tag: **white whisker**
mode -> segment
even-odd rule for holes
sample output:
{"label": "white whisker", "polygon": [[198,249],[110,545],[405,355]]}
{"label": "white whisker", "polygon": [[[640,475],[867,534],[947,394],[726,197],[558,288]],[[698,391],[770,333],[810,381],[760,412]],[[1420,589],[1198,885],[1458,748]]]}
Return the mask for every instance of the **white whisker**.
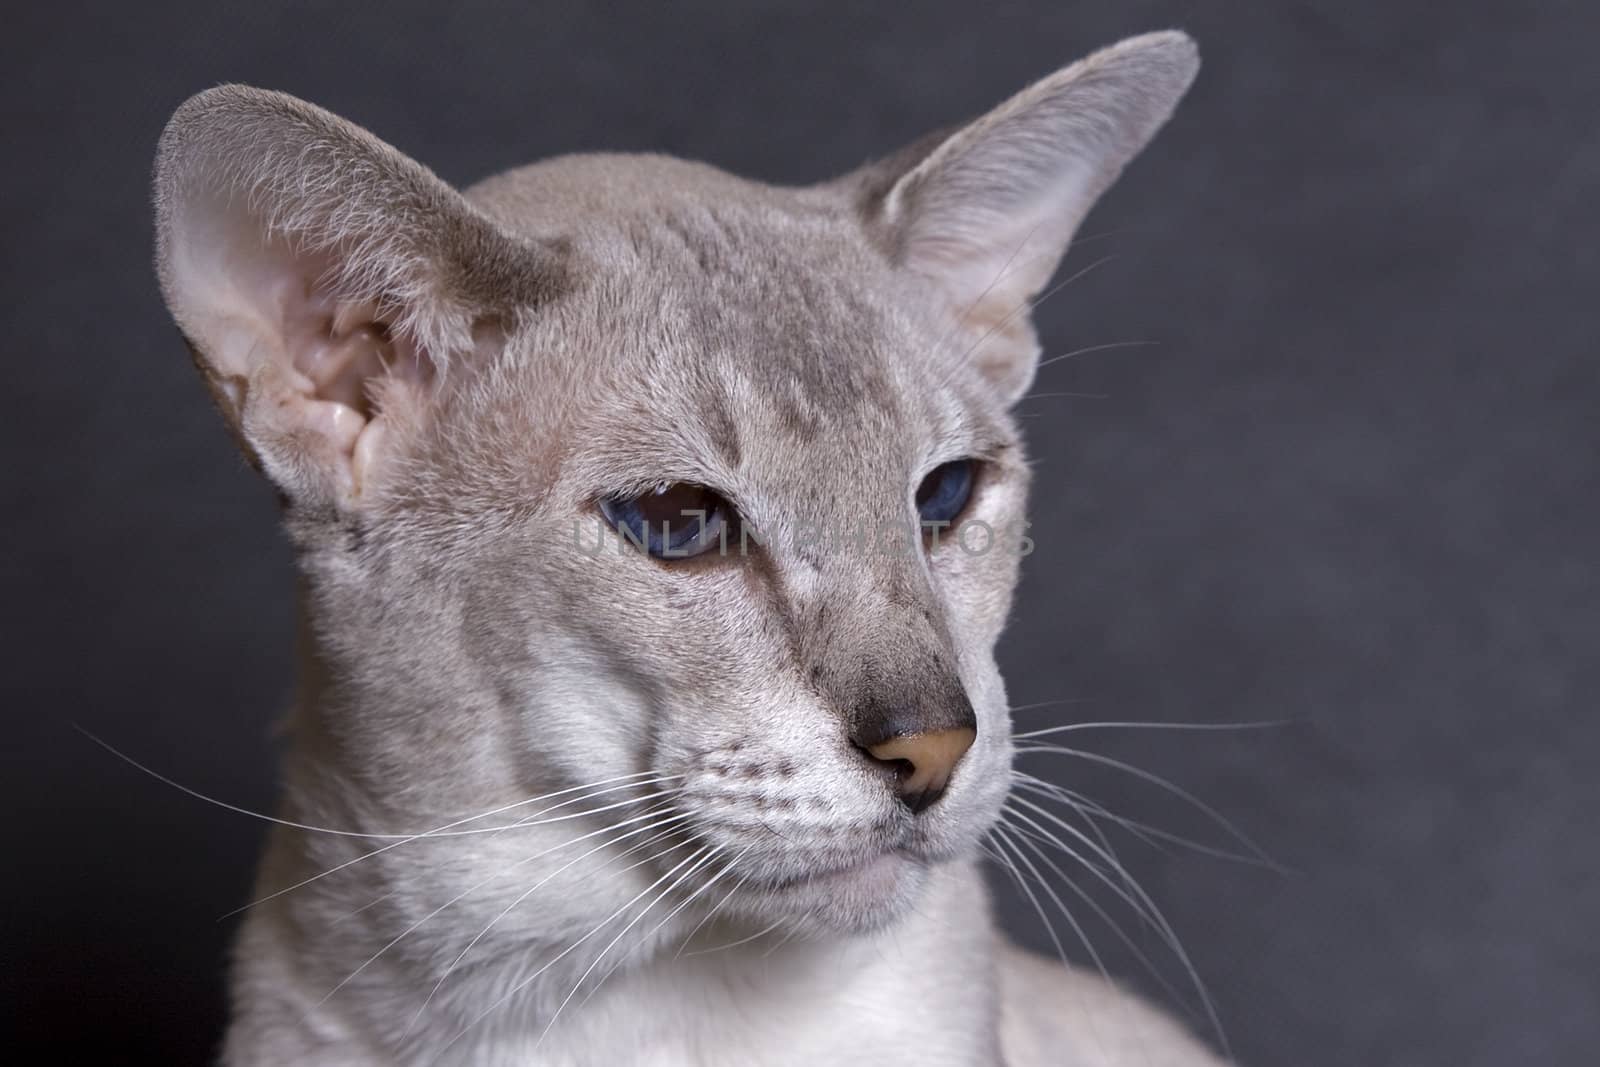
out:
{"label": "white whisker", "polygon": [[[1093,833],[1106,854],[1115,862],[1121,862],[1108,835],[1094,818],[1095,812],[1105,812],[1104,808],[1096,804],[1081,804],[1070,798],[1077,795],[1062,788],[1024,774],[1017,773],[1017,787],[1042,798],[1052,799],[1072,807],[1074,813],[1082,817],[1089,832]],[[1142,839],[1137,831],[1130,831]],[[1160,846],[1150,843],[1159,850]]]}
{"label": "white whisker", "polygon": [[341,924],[362,914],[394,896],[399,890],[390,890],[365,904],[333,920],[334,925]]}
{"label": "white whisker", "polygon": [[[1043,851],[1038,842],[1042,840],[1082,863],[1082,859],[1060,843],[1027,828],[1013,823],[1008,825],[1050,871],[1058,876],[1072,892],[1092,909],[1177,1003],[1187,1006],[1187,998],[1179,993],[1132,939],[1102,906]],[[1141,921],[1155,929],[1169,949],[1164,933],[1141,913]]]}
{"label": "white whisker", "polygon": [[[1276,864],[1265,862],[1258,857],[1209,845],[1115,813],[1083,794],[1026,774],[1017,773],[1018,787],[1038,796],[1057,800],[1074,807],[1092,826],[1094,818],[1104,819],[1128,831],[1149,846],[1165,853],[1160,844],[1166,842],[1202,855],[1272,870],[1278,873],[1287,873],[1285,869]],[[1104,835],[1096,833],[1102,844],[1107,845]]]}
{"label": "white whisker", "polygon": [[686,957],[706,955],[727,950],[751,943],[771,933],[784,924],[784,920],[779,918],[756,932],[739,939],[709,948],[683,953]]}
{"label": "white whisker", "polygon": [[[604,841],[564,864],[529,887],[491,919],[466,945],[447,967],[435,983],[402,1034],[402,1039],[410,1033],[437,995],[444,984],[478,943],[507,915],[541,888],[578,863],[636,834],[656,831],[641,844],[647,845],[668,835],[673,827],[692,817],[687,812],[674,815],[661,815],[659,810],[640,817],[658,819],[614,838]],[[573,844],[600,833],[615,830],[629,824],[625,822],[600,831],[596,831],[567,844]],[[549,849],[517,864],[513,869],[555,850]],[[631,853],[633,848],[610,860],[608,864]],[[498,877],[506,872],[501,871],[491,877]],[[670,851],[678,845],[664,851]]]}
{"label": "white whisker", "polygon": [[1293,720],[1264,720],[1260,721],[1221,723],[1180,723],[1137,721],[1120,722],[1114,721],[1080,722],[1013,734],[1015,740],[1029,739],[1055,734],[1095,729],[1161,730],[1184,731],[1232,731],[1275,728],[1293,725]]}
{"label": "white whisker", "polygon": [[[1035,880],[1051,897],[1074,930],[1104,978],[1109,982],[1109,976],[1092,944],[1075,918],[1007,833],[1007,827],[997,823],[993,828],[997,846],[1007,848],[1027,865]],[[1011,858],[1006,858],[1005,862],[1018,886],[1027,896],[1041,919],[1064,967],[1070,968],[1071,964],[1052,923],[1038,898],[1027,885],[1021,870]],[[1078,999],[1095,1041],[1104,1050],[1104,1040],[1095,1021],[1095,1014],[1083,1005],[1080,993]]]}
{"label": "white whisker", "polygon": [[1111,394],[1082,392],[1083,391],[1052,391],[1048,392],[1032,393],[1018,400],[1019,404],[1028,401],[1055,398],[1068,398],[1106,400],[1111,398]]}
{"label": "white whisker", "polygon": [[1070,959],[1054,928],[1042,904],[1023,878],[1021,870],[1005,851],[1007,847],[1015,849],[1006,837],[1003,826],[997,823],[989,830],[995,841],[998,855],[1017,886],[1025,895],[1039,916],[1063,966],[1071,967]]}
{"label": "white whisker", "polygon": [[1190,792],[1160,776],[1128,763],[1095,753],[1052,744],[1031,742],[1016,747],[1017,754],[1044,753],[1064,755],[1107,766],[1117,769],[1151,783],[1181,798],[1204,814],[1242,844],[1265,864],[1276,867],[1269,856],[1229,820]]}
{"label": "white whisker", "polygon": [[[1024,834],[1014,824],[1011,829],[1018,831],[1017,837],[1011,840],[1011,846],[1048,894],[1079,937],[1100,975],[1108,984],[1113,983],[1110,975],[1087,933],[1048,882],[1018,846],[1018,839],[1044,861],[1082,899],[1126,942],[1127,938],[1098,904],[1084,892]],[[1141,1047],[1141,1053],[1147,1064],[1152,1063],[1139,1027],[1133,1026],[1129,1030]],[[1097,1041],[1102,1041],[1094,1013],[1088,1011],[1087,1016],[1091,1030]],[[1127,1002],[1118,1000],[1118,1006],[1126,1013],[1129,1007]],[[1157,972],[1158,980],[1164,981]]]}
{"label": "white whisker", "polygon": [[768,958],[795,938],[800,932],[800,927],[797,925],[792,925],[784,936],[766,950],[762,955],[763,959]]}
{"label": "white whisker", "polygon": [[[419,839],[452,836],[441,833],[426,833],[406,837],[343,862],[239,907],[223,915],[224,919],[277,898],[378,855]],[[655,796],[668,795],[669,791],[621,801],[609,805],[533,822],[524,821],[506,826],[486,828],[462,833],[498,833],[507,829],[555,824],[645,802]],[[643,782],[631,782],[566,800],[534,813],[533,818],[597,796],[632,788],[642,788],[683,776],[669,775]],[[457,825],[529,803],[535,803],[573,790],[569,789],[512,805],[450,824],[445,827]]]}
{"label": "white whisker", "polygon": [[[411,833],[370,833],[306,824],[251,810],[211,796],[178,782],[124,753],[77,724],[72,727],[94,743],[141,772],[193,798],[235,813],[288,828],[334,836],[380,840],[394,840],[407,841],[436,836],[454,836],[495,832],[500,827],[482,828],[445,835],[445,830],[495,814],[568,793],[627,778],[638,778],[655,772],[645,771],[567,789],[517,802],[486,812],[463,818],[431,830]],[[678,774],[664,777],[683,777]]]}
{"label": "white whisker", "polygon": [[[1039,224],[1035,224],[1027,232],[1001,265],[995,276],[963,310],[952,326],[934,347],[934,351],[943,353],[947,344],[962,328],[971,315],[983,302],[999,283],[1010,271],[1018,256],[1037,231]],[[955,364],[957,370],[965,360],[965,356]],[[948,384],[949,375],[939,385]],[[1030,257],[1030,262],[1041,257]]]}
{"label": "white whisker", "polygon": [[[720,900],[702,917],[700,921],[684,938],[674,956],[674,960],[682,958],[688,946],[707,924],[712,921],[721,910],[748,881],[751,875],[747,874],[738,880]],[[729,863],[730,867],[745,855],[742,853]]]}
{"label": "white whisker", "polygon": [[[640,944],[646,945],[676,916],[707,890],[711,888],[732,871],[734,866],[755,846],[748,846],[723,865],[723,869],[687,896],[640,938]],[[597,981],[579,1005],[580,1009],[593,997],[610,977],[627,962],[628,954],[624,953]],[[694,872],[698,867],[686,872],[686,877]],[[707,860],[714,858],[715,850]]]}
{"label": "white whisker", "polygon": [[624,913],[641,899],[650,894],[699,854],[693,853],[626,903],[531,974],[517,982],[514,986],[474,1017],[441,1048],[434,1062],[481,1021],[544,974],[553,966],[591,938],[612,921]]}
{"label": "white whisker", "polygon": [[[1018,712],[1057,707],[1074,704],[1085,703],[1088,698],[1067,698],[1062,699],[1042,701],[1008,707],[1006,712],[1014,714]],[[1016,736],[1026,736],[1024,735],[1012,735]]]}
{"label": "white whisker", "polygon": [[1025,301],[995,323],[972,345],[966,350],[956,362],[958,367],[962,365],[996,333],[1006,327],[1019,316],[1025,313],[1030,313],[1047,300],[1094,270],[1117,257],[1113,254],[1102,257],[1070,275],[1059,283],[1053,286],[1031,302]]}
{"label": "white whisker", "polygon": [[[1229,1052],[1227,1037],[1208,991],[1199,973],[1170,923],[1143,887],[1119,864],[1114,865],[1127,892],[1093,866],[1086,863],[1080,855],[1057,838],[1039,828],[1038,823],[1013,809],[1012,814],[1039,829],[1045,839],[1084,866],[1132,907],[1162,935],[1174,955],[1182,964],[1200,996],[1209,1022],[1216,1032],[1225,1052]],[[1052,821],[1093,851],[1098,851],[1097,847],[1078,830],[1045,809],[1022,798],[1012,797],[1017,801]],[[1130,893],[1142,903],[1142,907],[1130,897]]]}
{"label": "white whisker", "polygon": [[[572,840],[550,847],[523,859],[508,870],[500,870],[466,888],[413,923],[391,940],[344,978],[317,1002],[317,1006],[323,1004],[385,953],[423,925],[483,885],[546,855],[566,848],[596,835],[613,831],[636,821],[656,817],[652,812],[621,823],[596,830]],[[647,826],[634,832],[641,832],[653,828],[653,824]]]}
{"label": "white whisker", "polygon": [[[1109,342],[1086,346],[1044,359],[1038,365],[1039,369],[1070,359],[1100,351],[1139,347],[1155,346],[1159,342],[1144,340],[1133,341]],[[1030,394],[1023,399],[1034,398],[1045,394]]]}
{"label": "white whisker", "polygon": [[1143,919],[1160,933],[1160,926],[1144,909],[1128,889],[1138,891],[1137,883],[1119,860],[1103,851],[1077,828],[1070,825],[1051,812],[1020,797],[1012,796],[1010,801],[1023,805],[1058,826],[1105,863],[1105,867],[1093,862],[1066,844],[1025,813],[1009,806],[1005,810],[1016,819],[1030,827],[1040,837],[1081,865],[1116,894]]}
{"label": "white whisker", "polygon": [[635,925],[668,895],[702,867],[713,860],[722,849],[720,845],[704,846],[688,858],[700,857],[681,875],[663,890],[636,916],[630,920],[600,952],[579,977],[571,989],[552,1014],[534,1045],[535,1052],[553,1028],[564,1010],[585,982],[609,953]]}

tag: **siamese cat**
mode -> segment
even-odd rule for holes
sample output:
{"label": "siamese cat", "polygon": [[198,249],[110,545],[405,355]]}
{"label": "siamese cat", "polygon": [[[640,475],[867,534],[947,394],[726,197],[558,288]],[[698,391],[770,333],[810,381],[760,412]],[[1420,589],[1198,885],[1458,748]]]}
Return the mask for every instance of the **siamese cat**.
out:
{"label": "siamese cat", "polygon": [[[457,190],[364,130],[291,96],[229,84],[182,104],[161,137],[155,172],[158,271],[164,296],[238,444],[279,493],[300,573],[302,673],[287,728],[282,805],[234,953],[225,1064],[750,1065],[1214,1065],[1222,1062],[1178,1025],[1105,981],[1013,948],[996,929],[979,866],[1012,783],[1009,706],[993,653],[1017,579],[1028,468],[1010,408],[1029,389],[1040,349],[1029,316],[1086,211],[1172,113],[1199,66],[1192,41],[1171,31],[1129,39],[1048,76],[980,118],[821,185],[779,188],[666,156],[602,154],[557,157]],[[905,534],[887,539],[835,536],[865,525]]]}

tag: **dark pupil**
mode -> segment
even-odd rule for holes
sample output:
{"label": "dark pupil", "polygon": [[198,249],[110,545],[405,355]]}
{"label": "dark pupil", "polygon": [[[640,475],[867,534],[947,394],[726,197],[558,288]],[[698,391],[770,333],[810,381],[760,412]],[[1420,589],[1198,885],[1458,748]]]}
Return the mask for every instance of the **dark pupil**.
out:
{"label": "dark pupil", "polygon": [[967,460],[957,460],[940,466],[928,474],[919,486],[915,496],[915,500],[921,519],[931,522],[951,522],[963,511],[970,495],[972,476],[972,463]]}
{"label": "dark pupil", "polygon": [[655,532],[662,532],[664,522],[671,531],[673,541],[678,540],[680,534],[693,534],[716,509],[719,499],[715,494],[700,486],[678,483],[667,487],[664,491],[647,493],[637,498],[635,502],[640,518]]}
{"label": "dark pupil", "polygon": [[631,498],[612,497],[601,501],[600,506],[605,518],[620,532],[625,532],[635,545],[654,556],[669,558],[697,555],[708,548],[707,538],[720,529],[720,523],[727,521],[729,508],[725,500],[713,491],[693,484],[671,483]]}

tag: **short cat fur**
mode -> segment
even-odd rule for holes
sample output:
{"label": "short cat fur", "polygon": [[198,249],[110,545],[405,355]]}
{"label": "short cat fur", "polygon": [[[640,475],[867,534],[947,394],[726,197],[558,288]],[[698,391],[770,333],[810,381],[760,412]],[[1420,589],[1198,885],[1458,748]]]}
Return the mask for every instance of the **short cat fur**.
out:
{"label": "short cat fur", "polygon": [[[1028,314],[1093,201],[1168,118],[1199,66],[1191,40],[1170,31],[1127,40],[1051,75],[986,115],[821,186],[777,188],[665,156],[589,155],[550,159],[457,191],[367,132],[293,97],[234,85],[204,91],[177,110],[160,143],[155,182],[159,274],[167,301],[239,445],[280,492],[300,571],[302,674],[287,726],[282,819],[274,830],[234,956],[225,1064],[1061,1065],[1198,1067],[1220,1062],[1182,1028],[1105,982],[1023,953],[997,933],[978,866],[980,843],[1011,786],[1008,701],[992,653],[1013,595],[1020,549],[866,552],[820,546],[806,531],[851,529],[865,516],[907,518],[917,481],[936,464],[969,455],[982,461],[971,513],[998,531],[1020,528],[1029,474],[1010,407],[1031,383],[1039,349]],[[633,550],[584,552],[598,499],[670,482],[712,486],[762,530],[763,544],[740,558],[661,563]],[[854,708],[917,707],[953,693],[971,702],[978,733],[937,806],[912,814],[848,740]]]}

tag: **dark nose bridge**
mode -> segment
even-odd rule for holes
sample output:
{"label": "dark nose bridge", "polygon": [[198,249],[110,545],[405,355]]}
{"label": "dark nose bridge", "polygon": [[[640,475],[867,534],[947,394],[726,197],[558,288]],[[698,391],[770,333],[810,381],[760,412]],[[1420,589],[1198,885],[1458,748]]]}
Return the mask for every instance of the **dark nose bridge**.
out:
{"label": "dark nose bridge", "polygon": [[852,609],[856,615],[848,644],[834,642],[832,652],[836,663],[850,665],[842,677],[844,691],[835,695],[835,704],[846,716],[850,734],[858,744],[871,745],[896,737],[975,727],[974,716],[956,667],[955,653],[929,588],[901,573],[892,584],[858,594]]}
{"label": "dark nose bridge", "polygon": [[924,661],[887,666],[860,679],[852,699],[843,706],[851,741],[864,748],[870,748],[901,737],[976,728],[975,714],[952,663]]}
{"label": "dark nose bridge", "polygon": [[840,714],[846,738],[870,764],[886,774],[901,801],[915,814],[938,802],[977,733],[976,717],[956,667],[956,656],[927,577],[916,565],[897,564],[854,570],[850,580],[836,581],[826,591],[813,618],[811,675],[825,700]]}
{"label": "dark nose bridge", "polygon": [[817,647],[821,657],[815,677],[824,682],[826,699],[844,715],[852,734],[875,738],[973,725],[971,709],[955,665],[955,653],[932,592],[923,575],[900,560],[891,565],[876,567],[870,575],[859,574],[830,588],[822,615],[827,633]]}

